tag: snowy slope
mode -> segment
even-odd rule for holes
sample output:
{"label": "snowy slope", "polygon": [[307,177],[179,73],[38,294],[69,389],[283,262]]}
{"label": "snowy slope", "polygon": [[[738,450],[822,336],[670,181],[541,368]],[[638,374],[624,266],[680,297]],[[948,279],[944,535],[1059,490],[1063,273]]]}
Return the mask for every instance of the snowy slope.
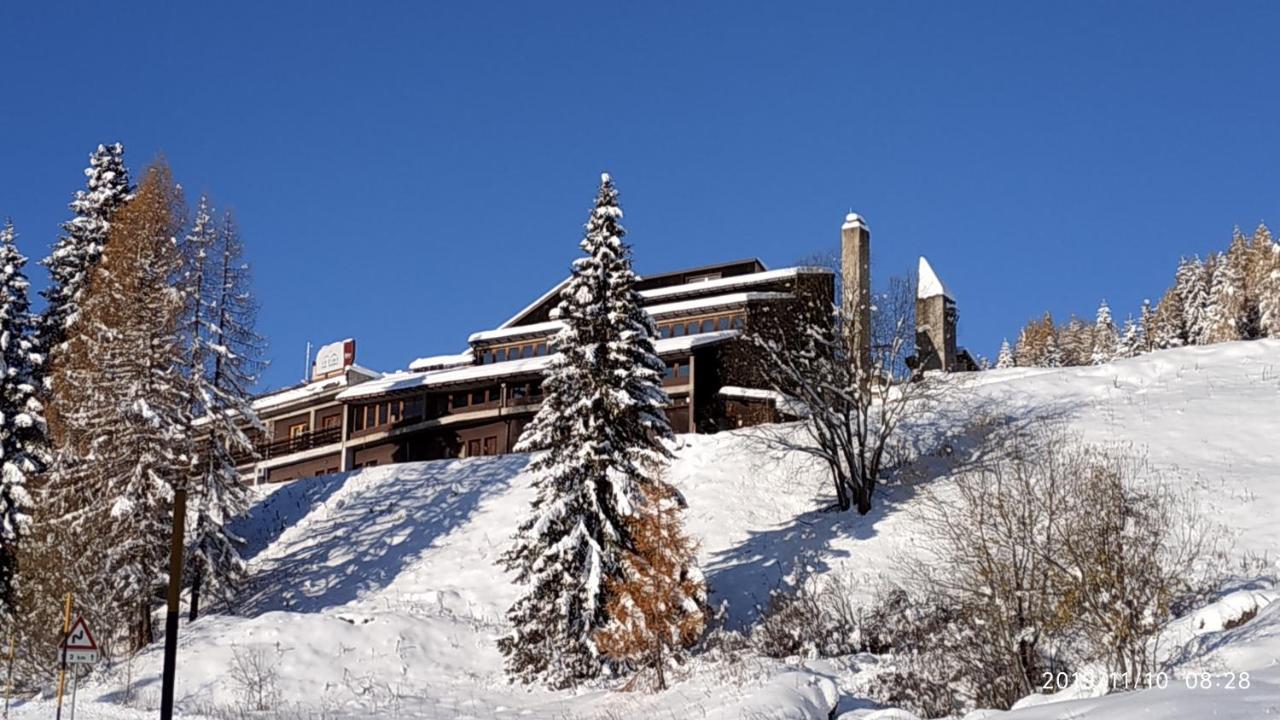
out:
{"label": "snowy slope", "polygon": [[[210,615],[183,628],[178,696],[188,714],[240,700],[230,669],[236,658],[259,654],[275,667],[278,705],[327,712],[329,717],[503,718],[706,717],[826,718],[838,703],[841,717],[891,717],[857,697],[860,660],[787,664],[765,659],[697,663],[690,676],[666,694],[652,696],[596,690],[557,694],[506,684],[494,641],[517,590],[495,562],[531,498],[524,455],[395,465],[270,487],[241,528],[249,543],[253,580],[233,615]],[[1203,510],[1231,530],[1237,552],[1280,557],[1280,340],[1169,350],[1100,367],[1047,370],[1013,369],[961,376],[944,411],[913,423],[905,435],[919,457],[882,492],[868,517],[819,511],[827,499],[823,476],[800,455],[779,453],[755,429],[712,436],[682,436],[670,477],[687,495],[689,529],[699,539],[703,566],[728,628],[742,628],[752,620],[773,587],[799,573],[842,573],[863,581],[894,574],[900,554],[914,551],[909,509],[920,483],[945,483],[947,470],[965,454],[965,427],[980,414],[1022,423],[1065,422],[1089,440],[1132,442],[1192,492]],[[1280,712],[1280,606],[1273,589],[1257,587],[1227,598],[1170,632],[1184,648],[1186,670],[1251,672],[1251,688],[1188,689],[1180,678],[1167,689],[1040,705],[1006,714],[1010,718],[1176,718],[1208,715],[1245,718]],[[120,699],[124,667],[80,690],[83,717],[134,717],[107,704]],[[158,696],[159,646],[135,659],[131,672],[145,706]],[[1260,606],[1255,620],[1226,631],[1221,625],[1247,605]],[[14,717],[45,717],[49,706],[38,702],[19,707]],[[937,451],[944,444],[952,450],[944,462]]]}

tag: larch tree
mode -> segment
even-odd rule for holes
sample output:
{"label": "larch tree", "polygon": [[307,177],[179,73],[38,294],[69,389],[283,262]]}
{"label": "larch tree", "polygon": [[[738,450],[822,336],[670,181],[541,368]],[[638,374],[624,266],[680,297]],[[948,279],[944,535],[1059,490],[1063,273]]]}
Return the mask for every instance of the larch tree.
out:
{"label": "larch tree", "polygon": [[666,667],[682,659],[686,650],[700,638],[707,625],[706,584],[696,561],[696,546],[683,529],[681,518],[682,502],[677,491],[663,481],[644,485],[642,492],[645,502],[629,517],[627,525],[633,541],[633,550],[624,554],[622,577],[609,580],[608,624],[596,634],[596,642],[602,653],[616,661],[654,672],[654,689],[666,689]]}
{"label": "larch tree", "polygon": [[175,283],[182,265],[177,240],[185,214],[181,193],[163,161],[157,161],[147,172],[135,196],[113,217],[106,249],[80,299],[79,318],[52,381],[66,446],[51,477],[66,511],[63,519],[83,541],[80,555],[95,572],[83,582],[81,596],[91,599],[104,638],[128,638],[131,651],[151,642],[151,606],[167,576],[167,541],[170,534],[174,488],[189,479],[192,453],[191,422],[185,353],[180,338],[183,297]]}
{"label": "larch tree", "polygon": [[1147,331],[1151,339],[1152,349],[1166,349],[1180,347],[1187,344],[1189,334],[1186,324],[1186,316],[1183,310],[1182,297],[1176,284],[1168,289],[1155,308]]}
{"label": "larch tree", "polygon": [[1067,366],[1079,366],[1091,364],[1094,341],[1093,334],[1093,327],[1077,317],[1072,315],[1067,322],[1057,332],[1062,365]]}
{"label": "larch tree", "polygon": [[49,284],[41,293],[48,302],[36,332],[36,347],[49,361],[46,365],[51,367],[57,356],[65,348],[69,330],[80,314],[81,296],[107,244],[112,216],[129,200],[132,190],[121,143],[99,145],[90,156],[89,166],[85,170],[87,189],[76,192],[69,206],[74,216],[63,225],[63,234],[55,244],[49,256],[42,261],[49,274]]}
{"label": "larch tree", "polygon": [[224,602],[229,600],[243,580],[245,565],[239,549],[242,540],[231,531],[230,521],[248,511],[248,492],[238,476],[237,459],[257,454],[250,433],[265,433],[265,427],[253,407],[251,394],[261,370],[264,341],[255,329],[257,307],[251,291],[249,269],[243,259],[243,247],[237,226],[229,212],[216,224],[207,197],[200,198],[193,223],[183,242],[183,288],[186,301],[185,334],[189,347],[190,408],[195,420],[199,446],[192,473],[188,547],[186,572],[190,583],[190,620],[198,617],[202,597],[207,593]]}
{"label": "larch tree", "polygon": [[1014,367],[1016,363],[1013,351],[1006,337],[1002,341],[995,366],[996,369],[1004,369]]}
{"label": "larch tree", "polygon": [[41,357],[33,348],[32,329],[33,321],[29,305],[29,283],[23,271],[27,260],[16,248],[14,226],[7,222],[0,230],[0,511],[3,515],[0,519],[0,615],[11,616],[15,613],[18,568],[18,545],[29,536],[32,524],[33,499],[29,488],[32,478],[47,466],[49,457],[43,408],[37,397],[36,378]]}
{"label": "larch tree", "polygon": [[623,580],[625,553],[635,549],[627,521],[643,501],[642,489],[671,455],[661,441],[673,437],[664,409],[669,401],[660,384],[666,367],[653,350],[654,327],[637,292],[616,189],[608,175],[604,175],[580,245],[586,256],[577,259],[553,315],[565,325],[553,340],[556,349],[543,384],[546,398],[515,448],[519,451],[543,451],[530,464],[536,495],[530,515],[520,523],[514,544],[502,560],[526,591],[506,613],[513,629],[499,641],[510,676],[562,689],[598,675],[603,665],[595,634],[607,624],[611,584]]}
{"label": "larch tree", "polygon": [[1118,341],[1117,333],[1108,304],[1104,298],[1097,311],[1096,318],[1092,333],[1092,347],[1090,363],[1094,365],[1102,365],[1110,362],[1116,357]]}
{"label": "larch tree", "polygon": [[1139,317],[1137,321],[1137,333],[1140,339],[1138,346],[1138,353],[1144,353],[1149,352],[1155,349],[1151,333],[1154,319],[1152,306],[1149,299],[1144,298]]}

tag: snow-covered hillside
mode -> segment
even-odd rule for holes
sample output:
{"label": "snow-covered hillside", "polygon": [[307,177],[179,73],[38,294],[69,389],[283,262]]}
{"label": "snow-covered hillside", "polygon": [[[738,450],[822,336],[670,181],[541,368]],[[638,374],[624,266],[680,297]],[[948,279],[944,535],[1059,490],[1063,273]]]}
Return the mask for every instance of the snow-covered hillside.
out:
{"label": "snow-covered hillside", "polygon": [[[531,497],[523,455],[379,467],[268,488],[241,528],[252,558],[252,582],[233,614],[211,615],[183,627],[178,684],[179,705],[190,717],[238,702],[243,686],[231,668],[262,659],[276,674],[271,687],[279,707],[329,717],[513,718],[825,718],[898,717],[859,698],[860,676],[876,663],[869,655],[840,661],[699,660],[684,681],[660,696],[594,690],[559,694],[507,684],[494,642],[516,590],[496,562]],[[964,456],[964,429],[980,414],[1028,424],[1062,421],[1090,440],[1131,442],[1191,491],[1204,513],[1230,530],[1236,555],[1280,557],[1280,340],[1169,350],[1097,367],[1050,370],[1010,369],[960,377],[945,410],[905,431],[920,459],[901,471],[867,516],[821,512],[828,493],[821,473],[801,456],[781,454],[760,440],[760,430],[682,437],[670,477],[688,498],[687,524],[696,538],[713,597],[729,629],[747,628],[774,587],[797,573],[842,574],[864,589],[877,577],[890,577],[914,544],[910,509],[921,484],[946,484],[946,473]],[[1170,687],[1024,708],[1007,718],[1108,718],[1257,717],[1280,712],[1280,604],[1273,589],[1255,585],[1183,620],[1170,636],[1183,645],[1183,670],[1250,672],[1250,687],[1189,689],[1180,677]],[[141,717],[142,713],[117,707],[127,670],[122,667],[80,688],[81,717]],[[161,651],[158,645],[137,658],[129,670],[142,706],[156,700]],[[1224,631],[1223,622],[1251,606],[1260,606],[1254,620]],[[49,705],[38,701],[16,708],[17,718],[45,717]]]}

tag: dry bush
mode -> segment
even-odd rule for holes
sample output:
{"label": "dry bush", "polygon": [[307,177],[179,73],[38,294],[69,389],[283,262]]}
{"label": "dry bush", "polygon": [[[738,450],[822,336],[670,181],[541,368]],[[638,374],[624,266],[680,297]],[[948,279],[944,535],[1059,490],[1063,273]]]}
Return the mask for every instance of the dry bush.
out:
{"label": "dry bush", "polygon": [[[1123,447],[1088,445],[1061,430],[1045,427],[1028,434],[999,437],[993,461],[960,474],[951,483],[924,491],[919,507],[920,544],[937,555],[907,561],[913,592],[906,604],[915,611],[909,623],[895,623],[884,639],[899,670],[882,677],[876,692],[882,701],[906,700],[906,705],[928,716],[940,716],[974,707],[1004,708],[1039,689],[1048,675],[1086,666],[1105,667],[1113,687],[1134,688],[1159,668],[1154,652],[1161,630],[1194,599],[1201,599],[1216,586],[1217,576],[1210,568],[1218,536],[1189,499],[1177,491],[1140,456]],[[952,688],[950,704],[932,691],[941,684]]]}
{"label": "dry bush", "polygon": [[231,667],[228,673],[228,678],[249,708],[256,711],[270,711],[278,701],[277,692],[278,671],[276,657],[266,649],[260,647],[256,648],[234,647]]}

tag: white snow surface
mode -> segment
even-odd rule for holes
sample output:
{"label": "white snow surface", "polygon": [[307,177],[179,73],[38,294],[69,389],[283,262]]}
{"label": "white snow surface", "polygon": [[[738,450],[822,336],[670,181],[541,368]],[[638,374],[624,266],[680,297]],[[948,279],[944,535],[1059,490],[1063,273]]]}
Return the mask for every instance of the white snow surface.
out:
{"label": "white snow surface", "polygon": [[[566,718],[780,718],[909,719],[911,714],[879,707],[859,694],[877,659],[866,655],[836,660],[694,659],[666,693],[614,692],[617,681],[569,693],[508,685],[495,643],[518,588],[496,563],[532,496],[524,454],[377,467],[268,487],[238,530],[245,537],[253,581],[232,613],[207,615],[182,627],[177,695],[184,717],[240,700],[229,670],[236,654],[259,652],[277,668],[278,705],[332,718]],[[1272,340],[1163,351],[1102,366],[1051,370],[1018,368],[949,377],[963,384],[946,410],[904,429],[919,459],[880,490],[867,517],[820,511],[829,500],[824,476],[802,456],[779,453],[760,443],[761,428],[680,438],[669,476],[687,498],[686,527],[696,539],[712,597],[731,628],[748,626],[773,587],[800,571],[862,578],[893,577],[902,554],[915,549],[910,513],[919,485],[948,483],[941,443],[963,455],[965,421],[982,413],[1030,423],[1060,420],[1091,441],[1126,441],[1145,449],[1155,466],[1180,468],[1167,476],[1193,494],[1204,512],[1230,529],[1235,554],[1280,554],[1280,341]],[[1079,692],[1029,699],[1012,712],[979,711],[970,718],[1098,720],[1271,717],[1280,712],[1280,599],[1274,587],[1247,584],[1175,622],[1166,638],[1180,654],[1170,687],[1094,697]],[[121,665],[80,684],[78,713],[84,718],[154,718],[154,711],[118,706],[125,670]],[[133,660],[132,675],[142,706],[155,706],[162,649],[158,643]],[[47,700],[17,704],[14,719],[51,717]],[[1189,690],[1181,675],[1204,671],[1214,677],[1214,688]],[[1250,688],[1225,688],[1229,672],[1250,672]],[[1242,624],[1231,623],[1251,610],[1257,616]]]}

